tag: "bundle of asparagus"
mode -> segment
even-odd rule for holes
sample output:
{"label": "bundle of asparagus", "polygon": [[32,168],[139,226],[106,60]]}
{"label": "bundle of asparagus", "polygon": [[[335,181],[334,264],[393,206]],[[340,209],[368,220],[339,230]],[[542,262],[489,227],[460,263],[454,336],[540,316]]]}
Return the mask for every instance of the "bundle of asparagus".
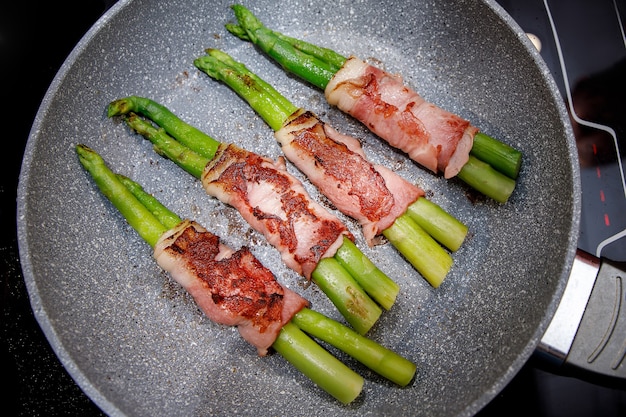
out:
{"label": "bundle of asparagus", "polygon": [[444,172],[446,177],[456,176],[476,190],[501,203],[506,202],[512,193],[521,166],[522,154],[514,148],[487,135],[455,115],[427,102],[411,89],[403,85],[398,77],[384,72],[353,57],[345,57],[334,51],[293,38],[267,28],[255,15],[242,5],[232,5],[238,24],[226,24],[227,30],[240,38],[251,42],[282,66],[285,70],[324,90],[327,100],[363,123],[382,139],[404,151],[418,163],[436,172]]}
{"label": "bundle of asparagus", "polygon": [[[193,235],[201,235],[196,240],[179,243],[180,229],[192,223],[183,220],[148,193],[138,184],[111,171],[99,154],[84,145],[77,145],[76,150],[81,164],[91,175],[101,192],[106,196],[144,240],[154,248],[157,260],[191,295],[208,317],[220,323],[240,326],[240,333],[264,355],[267,347],[271,347],[319,386],[339,401],[346,404],[358,397],[364,384],[363,378],[349,368],[311,338],[316,338],[344,352],[387,379],[401,386],[406,386],[414,377],[417,367],[407,359],[329,318],[306,307],[303,298],[294,309],[282,304],[277,319],[281,326],[267,343],[263,323],[268,317],[268,303],[262,300],[250,311],[255,299],[266,297],[275,300],[287,300],[287,294],[293,301],[301,297],[278,285],[271,273],[244,248],[236,252],[218,243],[220,239],[195,224]],[[217,263],[225,264],[229,274],[219,275],[219,284],[210,280]],[[180,245],[170,253],[175,259],[162,262],[163,245]],[[263,294],[260,289],[278,286],[278,293]],[[209,257],[204,250],[194,250],[193,245],[214,248]],[[238,289],[225,296],[222,290],[230,285]],[[242,283],[249,283],[254,287],[254,291],[244,292]],[[229,311],[229,316],[224,321],[224,311]],[[220,307],[213,309],[215,303]]]}

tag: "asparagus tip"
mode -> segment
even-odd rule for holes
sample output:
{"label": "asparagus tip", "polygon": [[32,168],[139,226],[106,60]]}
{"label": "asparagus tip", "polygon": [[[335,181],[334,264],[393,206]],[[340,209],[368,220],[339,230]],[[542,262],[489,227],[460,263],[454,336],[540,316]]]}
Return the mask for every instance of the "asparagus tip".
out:
{"label": "asparagus tip", "polygon": [[107,108],[107,117],[111,117],[125,114],[131,111],[132,107],[129,100],[125,98],[123,98],[112,101]]}
{"label": "asparagus tip", "polygon": [[94,151],[86,145],[82,144],[77,144],[75,148],[78,155],[80,161],[82,165],[86,167],[95,163],[102,161],[102,158]]}
{"label": "asparagus tip", "polygon": [[234,35],[243,40],[249,41],[249,38],[244,28],[239,25],[230,23],[226,23],[225,26],[226,30],[230,33]]}

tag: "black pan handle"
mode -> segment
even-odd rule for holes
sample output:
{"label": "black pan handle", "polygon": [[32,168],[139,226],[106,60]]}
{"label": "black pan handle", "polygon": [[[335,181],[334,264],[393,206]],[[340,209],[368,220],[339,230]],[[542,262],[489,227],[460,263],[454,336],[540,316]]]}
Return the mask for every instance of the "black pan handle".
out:
{"label": "black pan handle", "polygon": [[626,265],[595,257],[583,251],[578,250],[566,288],[558,308],[537,349],[537,355],[557,365],[566,374],[583,375],[587,378],[605,380],[620,383],[626,382]]}

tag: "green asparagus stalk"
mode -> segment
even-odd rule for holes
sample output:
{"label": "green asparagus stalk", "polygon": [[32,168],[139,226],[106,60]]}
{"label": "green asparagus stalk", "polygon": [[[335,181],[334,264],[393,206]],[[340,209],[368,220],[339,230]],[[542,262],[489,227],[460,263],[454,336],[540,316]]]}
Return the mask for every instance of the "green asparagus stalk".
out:
{"label": "green asparagus stalk", "polygon": [[514,180],[518,177],[522,162],[522,153],[516,149],[482,132],[478,132],[474,137],[473,145],[470,153],[478,159],[491,166],[499,172]]}
{"label": "green asparagus stalk", "polygon": [[167,108],[159,103],[143,97],[135,96],[128,97],[130,98],[118,100],[108,107],[107,113],[108,117],[124,114],[135,113],[144,115],[148,117],[172,136],[180,141],[182,137],[185,145],[197,153],[210,160],[214,157],[220,143],[190,124],[180,123],[178,118]]}
{"label": "green asparagus stalk", "polygon": [[[344,64],[347,58],[339,54],[334,50],[315,45],[309,43],[283,34],[272,30],[271,34],[265,35],[270,39],[275,36],[293,47],[295,50],[293,54],[301,53],[300,59],[294,60],[301,63],[312,57],[317,58],[324,65],[328,65],[328,71],[327,78],[320,82],[319,88],[324,88],[332,77]],[[252,15],[243,10],[239,13],[239,6],[234,4],[233,9],[239,20],[246,20],[243,25],[227,23],[225,26],[228,31],[243,40],[251,41],[249,36],[247,30],[254,32],[258,30],[264,31],[268,30]],[[279,62],[284,56],[277,54],[275,59]]]}
{"label": "green asparagus stalk", "polygon": [[381,310],[378,304],[373,301],[350,274],[335,258],[323,258],[317,265],[312,274],[312,280],[329,298],[354,329],[361,334],[367,333],[381,315]]}
{"label": "green asparagus stalk", "polygon": [[[332,258],[324,258],[318,264],[316,270],[321,268],[325,273],[313,273],[312,280],[320,287],[353,327],[364,334],[373,326],[382,313],[381,306],[374,300],[378,298],[385,299],[396,298],[399,288],[395,283],[391,286],[377,286],[372,294],[368,294],[359,283],[361,276],[355,276],[351,274],[339,263]],[[152,142],[156,152],[173,161],[183,169],[197,178],[201,178],[204,167],[209,163],[209,159],[199,154],[171,136],[162,128],[157,128],[133,112],[125,116],[128,126]],[[135,100],[135,96],[124,99],[116,100],[109,105],[108,113],[110,117],[121,114],[129,108],[135,106],[150,116],[150,111],[136,104],[131,106],[125,102]],[[165,124],[185,123],[170,112],[161,111],[156,118],[164,117],[169,120]],[[181,138],[192,146],[195,146],[193,141],[183,135]],[[210,141],[217,141],[207,136]],[[354,269],[363,268],[357,265]]]}
{"label": "green asparagus stalk", "polygon": [[388,228],[383,231],[384,235],[424,277],[434,288],[438,288],[441,284],[452,266],[452,260],[450,256],[437,245],[432,245],[428,239],[429,235],[425,232],[412,220],[410,216],[401,216]]}
{"label": "green asparagus stalk", "polygon": [[409,206],[407,210],[408,216],[427,233],[443,245],[452,251],[458,250],[462,244],[468,232],[468,227],[463,223],[451,215],[444,211],[441,207],[424,197],[420,197],[417,201]]}
{"label": "green asparagus stalk", "polygon": [[515,180],[512,179],[502,174],[487,163],[470,154],[468,161],[456,176],[476,190],[488,196],[501,203],[505,203],[515,188]]}
{"label": "green asparagus stalk", "polygon": [[149,209],[139,202],[117,177],[108,168],[100,156],[94,151],[83,145],[77,145],[76,150],[80,161],[82,165],[92,176],[96,184],[104,196],[108,198],[129,223],[150,246],[154,247],[161,235],[169,229],[162,224]]}
{"label": "green asparagus stalk", "polygon": [[169,230],[173,228],[181,222],[181,218],[162,204],[154,197],[146,192],[140,185],[129,178],[120,174],[116,175],[120,181],[133,195],[145,208],[149,210],[158,221]]}
{"label": "green asparagus stalk", "polygon": [[416,365],[394,352],[340,324],[315,311],[304,308],[293,317],[292,322],[305,332],[332,345],[353,357],[374,371],[401,386],[406,386],[414,377],[416,370]]}
{"label": "green asparagus stalk", "polygon": [[[239,24],[227,24],[226,29],[239,38],[251,42],[282,66],[284,70],[298,76],[304,80],[323,90],[347,58],[331,50],[290,37],[269,29],[251,12],[242,5],[233,5],[232,8]],[[474,167],[458,177],[473,187],[474,183],[481,183],[482,187],[478,191],[501,202],[506,202],[509,196],[503,197],[502,191],[510,188],[511,182],[506,179],[516,180],[521,166],[522,153],[515,149],[481,132],[474,139],[474,146],[471,152],[473,156],[485,163],[479,171]],[[485,183],[481,181],[482,175],[489,175],[491,179]],[[488,174],[484,174],[482,169],[488,169],[488,165],[493,168]],[[493,183],[494,189],[490,188]]]}
{"label": "green asparagus stalk", "polygon": [[[406,385],[414,376],[416,369],[414,364],[401,356],[335,321],[315,311],[304,308],[283,328],[273,346],[275,350],[318,385],[338,400],[346,404],[354,400],[360,394],[364,379],[351,370],[302,332],[301,328],[307,333],[328,343],[358,360],[379,374],[402,386]],[[83,167],[89,172],[101,191],[125,217],[131,226],[143,237],[148,237],[147,243],[154,247],[159,238],[153,238],[160,230],[161,234],[177,225],[182,219],[148,193],[137,183],[126,177],[112,172],[101,157],[96,152],[84,145],[77,145],[76,151]],[[141,221],[137,221],[140,217],[146,217]]]}
{"label": "green asparagus stalk", "polygon": [[272,346],[276,351],[300,371],[312,380],[317,385],[344,404],[349,404],[361,393],[364,383],[363,378],[340,361],[314,341],[292,322],[288,322],[282,329],[278,337]]}
{"label": "green asparagus stalk", "polygon": [[399,289],[398,285],[385,274],[349,239],[344,237],[344,243],[337,251],[334,258],[348,273],[354,277],[358,277],[358,282],[366,293],[370,294],[374,300],[387,310],[391,308],[395,302]]}
{"label": "green asparagus stalk", "polygon": [[[279,63],[286,71],[294,73],[314,85],[323,89],[334,75],[338,68],[324,58],[322,54],[309,54],[298,49],[287,40],[278,36],[272,31],[264,26],[255,16],[242,6],[234,5],[232,7],[238,19],[241,19],[238,29],[235,34],[244,35],[247,39],[255,44],[268,55]],[[234,25],[229,25],[226,29],[233,30]]]}
{"label": "green asparagus stalk", "polygon": [[[406,229],[402,235],[403,239],[410,239],[412,245],[403,244],[396,239],[397,235],[390,232],[388,239],[404,255],[429,282],[441,283],[452,264],[452,260],[449,254],[437,244],[433,236],[423,230],[432,230],[437,238],[450,248],[458,249],[467,234],[467,227],[442,209],[433,211],[432,206],[439,208],[434,203],[430,203],[428,214],[421,209],[425,204],[414,203],[409,212],[401,216],[409,216],[411,212],[417,213],[418,221],[405,222],[414,228],[413,230]],[[248,69],[245,65],[236,61],[222,50],[208,49],[206,55],[199,58],[194,61],[195,66],[213,78],[223,82],[229,86],[247,102],[270,126],[275,131],[280,129],[288,119],[298,108],[292,104],[270,85]],[[415,262],[416,258],[423,257],[425,253],[436,254],[433,258],[442,262],[439,268],[433,268],[429,266],[429,262]],[[268,100],[258,100],[258,96],[273,98],[275,104],[270,106],[272,110],[268,115],[268,110],[264,105]],[[441,225],[446,225],[450,229],[441,231]],[[427,249],[421,254],[417,248]]]}

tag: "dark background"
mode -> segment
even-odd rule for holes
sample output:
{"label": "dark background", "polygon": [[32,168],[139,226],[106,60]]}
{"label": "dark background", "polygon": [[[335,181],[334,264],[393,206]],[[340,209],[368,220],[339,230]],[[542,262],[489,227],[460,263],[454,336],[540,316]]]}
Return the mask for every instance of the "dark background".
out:
{"label": "dark background", "polygon": [[[15,218],[17,186],[23,151],[38,107],[51,81],[71,50],[89,28],[115,1],[111,0],[45,1],[4,1],[0,7],[0,45],[2,92],[2,141],[3,147],[0,180],[0,378],[0,401],[4,415],[27,416],[98,416],[103,414],[72,380],[54,354],[33,316],[19,263]],[[611,416],[626,415],[626,396],[623,390],[593,384],[547,371],[543,363],[533,358],[493,402],[480,413],[482,417],[523,413],[535,416]],[[527,0],[501,2],[509,5]]]}
{"label": "dark background", "polygon": [[114,1],[101,0],[19,1],[0,2],[0,73],[2,101],[2,141],[3,147],[0,166],[0,379],[0,402],[3,415],[28,416],[96,416],[102,414],[73,381],[54,354],[36,321],[31,309],[19,262],[15,220],[18,177],[24,149],[34,118],[48,86],[71,50],[88,29]]}

